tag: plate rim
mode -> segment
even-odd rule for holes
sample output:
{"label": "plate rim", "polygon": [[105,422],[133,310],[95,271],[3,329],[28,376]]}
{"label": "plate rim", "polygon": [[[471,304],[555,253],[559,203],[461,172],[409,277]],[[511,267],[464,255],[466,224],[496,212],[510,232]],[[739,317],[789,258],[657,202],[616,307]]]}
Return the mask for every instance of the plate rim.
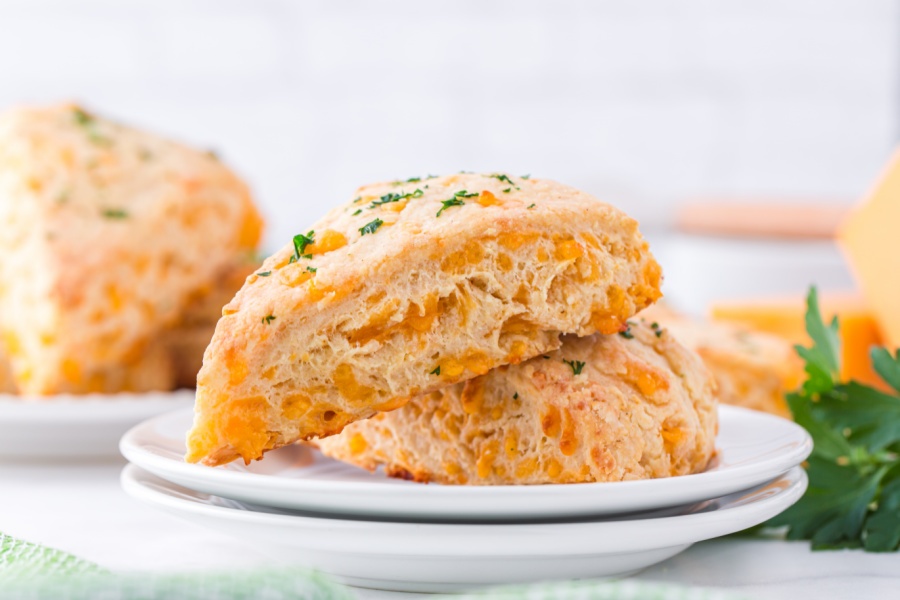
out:
{"label": "plate rim", "polygon": [[[614,485],[620,490],[649,491],[643,489],[657,487],[671,481],[688,482],[708,481],[722,476],[723,470],[655,479],[569,484],[464,486],[432,484],[406,487],[402,489],[429,490],[424,492],[412,492],[420,495],[449,496],[499,495],[534,496],[549,496],[565,489],[567,494],[578,493],[590,494]],[[155,421],[172,418],[189,409],[181,409],[150,418],[129,429],[122,437],[119,444],[120,451],[126,459],[159,477],[168,480],[160,471],[183,470],[186,475],[197,474],[192,479],[205,482],[234,484],[270,482],[276,479],[267,474],[234,471],[175,461],[149,452],[133,441],[140,431],[153,425]],[[771,478],[777,477],[804,461],[812,451],[813,442],[808,432],[793,421],[758,411],[727,405],[719,405],[719,410],[737,415],[748,414],[755,418],[775,420],[794,429],[801,441],[792,451],[759,460],[748,465],[731,467],[726,471],[730,477],[751,479],[764,473]],[[277,478],[287,486],[300,481],[305,488],[316,493],[336,493],[345,492],[363,485],[373,493],[394,493],[401,488],[394,483]]]}
{"label": "plate rim", "polygon": [[[725,506],[707,511],[682,515],[640,518],[591,520],[579,519],[563,523],[456,523],[404,522],[370,519],[342,519],[338,517],[267,513],[213,505],[194,499],[178,498],[185,493],[170,487],[183,488],[133,464],[127,464],[120,473],[120,486],[129,496],[155,508],[175,513],[182,518],[188,518],[187,513],[208,519],[227,520],[253,526],[285,526],[285,532],[298,527],[362,534],[390,533],[407,535],[426,536],[430,533],[450,534],[460,537],[493,535],[507,540],[512,529],[517,536],[553,534],[559,536],[588,527],[611,533],[623,533],[632,528],[652,525],[657,528],[670,528],[682,537],[677,541],[668,540],[665,544],[653,543],[650,536],[643,536],[639,539],[621,540],[624,547],[620,551],[639,551],[693,543],[726,535],[751,527],[778,514],[800,500],[808,486],[808,477],[805,470],[798,464],[770,482],[752,489],[756,490],[785,478],[788,484],[771,494],[761,496],[740,505],[738,499]],[[719,523],[719,529],[728,532],[697,537],[696,528]],[[160,481],[165,489],[152,488],[140,479],[149,476]],[[569,556],[592,554],[588,552],[559,551],[554,553],[548,550],[544,554]],[[729,495],[749,493],[751,489]],[[445,556],[463,556],[459,552]],[[191,494],[205,494],[188,489]],[[758,520],[760,512],[768,515]],[[400,553],[386,551],[387,556]],[[466,555],[473,554],[470,547]]]}

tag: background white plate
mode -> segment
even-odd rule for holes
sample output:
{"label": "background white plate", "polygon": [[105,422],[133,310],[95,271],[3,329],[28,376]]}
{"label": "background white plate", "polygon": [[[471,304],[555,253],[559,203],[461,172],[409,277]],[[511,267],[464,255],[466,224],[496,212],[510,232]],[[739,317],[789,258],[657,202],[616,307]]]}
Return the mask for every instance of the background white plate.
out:
{"label": "background white plate", "polygon": [[674,556],[696,542],[736,532],[763,522],[795,503],[807,488],[805,471],[798,466],[767,485],[708,502],[679,516],[578,521],[532,524],[436,524],[321,518],[288,514],[277,509],[248,508],[236,502],[187,490],[129,464],[122,473],[122,486],[129,495],[192,522],[238,538],[243,545],[271,556],[280,562],[291,561],[323,571],[350,585],[394,590],[431,592],[500,584],[559,579],[590,578],[626,575]]}
{"label": "background white plate", "polygon": [[118,456],[118,441],[128,429],[150,417],[191,406],[194,398],[194,390],[181,390],[173,392],[152,392],[136,394],[94,395],[75,396],[63,395],[30,399],[0,394],[0,460],[19,459],[74,459]]}
{"label": "background white plate", "polygon": [[167,480],[190,489],[260,505],[319,512],[329,515],[351,515],[402,520],[461,521],[514,521],[526,519],[621,514],[694,503],[740,491],[771,480],[801,462],[809,455],[813,444],[805,430],[790,421],[755,411],[721,406],[717,456],[706,473],[679,477],[640,481],[532,486],[450,486],[416,483],[385,477],[381,472],[373,473],[327,458],[311,448],[295,445],[268,453],[265,458],[246,467],[239,462],[216,468],[183,463],[184,436],[192,421],[191,411],[181,411],[149,420],[128,432],[121,441],[121,453],[131,462]]}

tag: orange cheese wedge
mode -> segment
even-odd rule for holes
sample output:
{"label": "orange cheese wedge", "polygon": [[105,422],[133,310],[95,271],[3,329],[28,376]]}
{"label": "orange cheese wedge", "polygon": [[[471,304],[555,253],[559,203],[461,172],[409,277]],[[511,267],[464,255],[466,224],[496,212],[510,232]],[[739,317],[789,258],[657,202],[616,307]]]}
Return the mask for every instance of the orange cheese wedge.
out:
{"label": "orange cheese wedge", "polygon": [[[883,389],[888,389],[872,368],[869,353],[871,347],[883,344],[879,329],[879,324],[874,314],[859,295],[848,293],[844,294],[822,294],[819,299],[822,315],[827,323],[835,316],[839,318],[842,347],[842,378],[853,379]],[[745,301],[725,302],[714,305],[711,309],[711,317],[716,320],[738,323],[748,328],[781,336],[793,343],[807,346],[812,343],[805,331],[805,302],[802,297]]]}

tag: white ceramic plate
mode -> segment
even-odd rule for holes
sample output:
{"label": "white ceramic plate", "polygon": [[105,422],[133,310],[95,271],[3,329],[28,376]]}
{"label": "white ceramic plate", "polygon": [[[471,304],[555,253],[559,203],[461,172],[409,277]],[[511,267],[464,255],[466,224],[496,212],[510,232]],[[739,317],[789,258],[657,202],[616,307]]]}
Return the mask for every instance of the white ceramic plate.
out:
{"label": "white ceramic plate", "polygon": [[688,476],[652,480],[606,483],[530,486],[460,486],[426,485],[386,477],[381,472],[371,473],[325,457],[306,446],[290,446],[267,454],[265,459],[247,466],[237,463],[215,468],[183,463],[184,437],[192,421],[191,411],[182,411],[151,419],[128,432],[121,441],[121,452],[129,461],[169,481],[191,489],[254,504],[332,514],[405,520],[460,521],[517,521],[525,519],[621,514],[695,503],[743,490],[767,482],[802,462],[812,450],[812,441],[802,428],[789,421],[758,412],[724,406],[720,410],[720,428],[717,457],[706,472]]}
{"label": "white ceramic plate", "polygon": [[74,459],[118,456],[118,443],[122,435],[133,426],[153,416],[191,406],[195,392],[189,390],[180,390],[175,392],[152,392],[137,394],[58,396],[36,399],[24,399],[16,396],[0,395],[0,460],[19,459]]}
{"label": "white ceramic plate", "polygon": [[237,538],[240,544],[283,561],[291,561],[323,571],[350,585],[394,590],[433,592],[491,585],[546,580],[623,576],[670,558],[696,542],[732,533],[763,522],[795,503],[807,488],[805,471],[798,466],[766,485],[715,500],[673,516],[519,524],[442,524],[323,518],[258,507],[251,508],[237,502],[188,490],[130,465],[122,473],[122,486],[129,495],[191,522]]}

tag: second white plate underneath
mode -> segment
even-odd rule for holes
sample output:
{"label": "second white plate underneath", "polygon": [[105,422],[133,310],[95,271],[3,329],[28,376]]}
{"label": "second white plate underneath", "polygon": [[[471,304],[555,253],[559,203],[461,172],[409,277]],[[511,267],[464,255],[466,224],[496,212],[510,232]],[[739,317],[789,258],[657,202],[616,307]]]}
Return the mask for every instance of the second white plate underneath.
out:
{"label": "second white plate underneath", "polygon": [[802,462],[812,450],[812,442],[805,430],[790,421],[758,412],[725,406],[720,408],[720,431],[717,440],[717,455],[707,472],[687,476],[639,481],[531,486],[451,486],[415,483],[386,477],[382,472],[371,473],[328,458],[305,446],[292,446],[268,453],[264,459],[247,466],[236,463],[216,468],[184,463],[184,436],[192,421],[191,411],[181,411],[152,419],[130,430],[121,441],[121,451],[128,460],[154,474],[186,488],[254,504],[328,514],[400,520],[428,520],[437,522],[514,521],[622,514],[695,503],[740,491],[767,482]]}
{"label": "second white plate underneath", "polygon": [[188,490],[130,465],[123,471],[121,482],[127,494],[195,524],[235,537],[235,543],[271,556],[283,564],[286,560],[320,570],[352,585],[392,590],[434,592],[492,585],[548,580],[623,576],[670,558],[694,543],[746,529],[767,520],[796,502],[806,489],[807,479],[802,467],[796,467],[767,485],[714,500],[676,516],[529,524],[460,524],[404,523],[351,519],[337,519],[287,514],[276,509],[255,508]]}

